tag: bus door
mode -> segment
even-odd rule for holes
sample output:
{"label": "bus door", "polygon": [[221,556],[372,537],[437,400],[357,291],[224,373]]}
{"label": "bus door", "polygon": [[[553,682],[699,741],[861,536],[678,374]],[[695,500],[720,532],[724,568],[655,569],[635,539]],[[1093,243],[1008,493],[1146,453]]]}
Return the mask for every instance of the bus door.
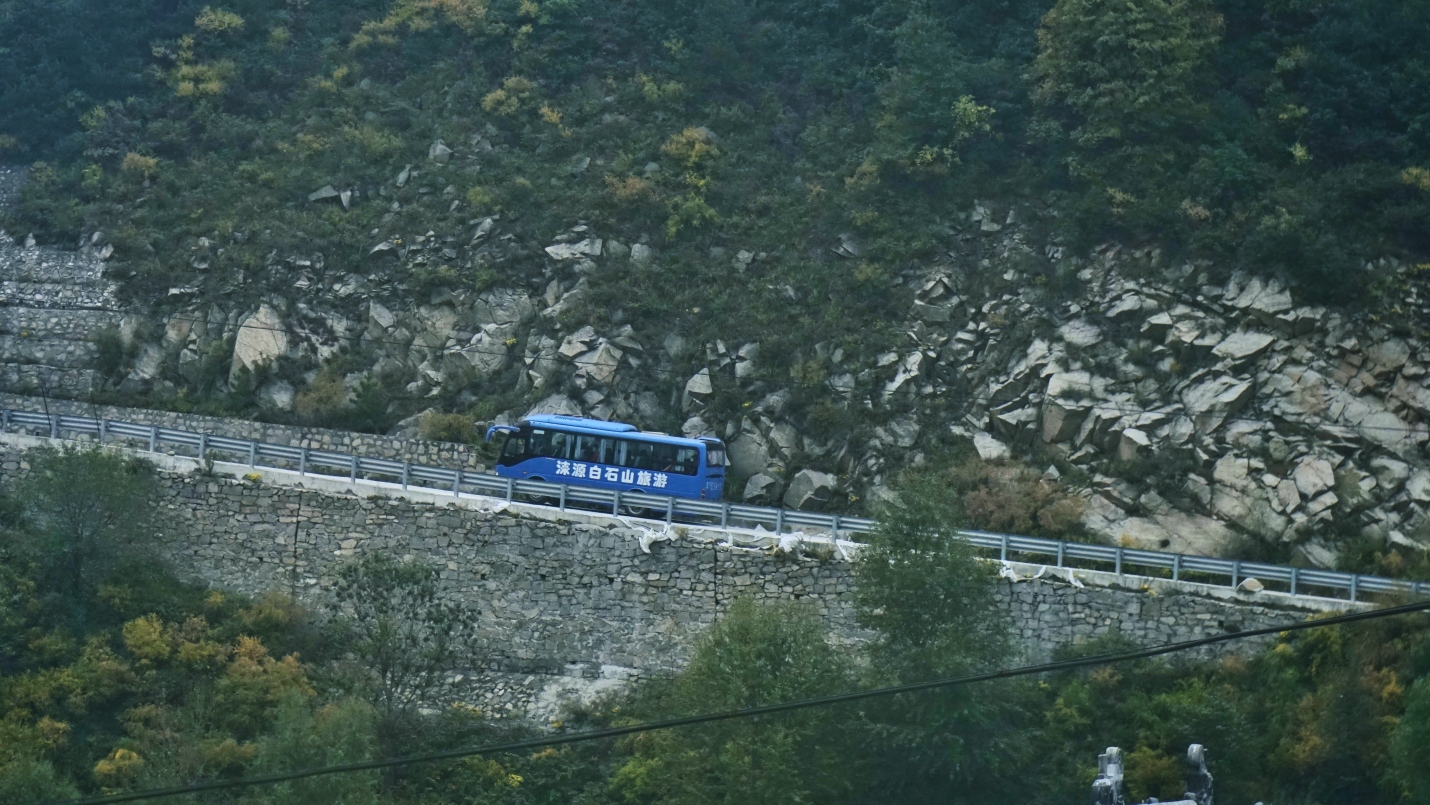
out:
{"label": "bus door", "polygon": [[[515,426],[503,425],[494,425],[488,428],[485,438],[487,442],[493,441],[494,437],[501,437],[503,442],[499,450],[498,466],[506,466],[518,463],[525,452],[525,439],[521,437],[521,429]],[[508,460],[509,450],[513,451],[513,458]]]}

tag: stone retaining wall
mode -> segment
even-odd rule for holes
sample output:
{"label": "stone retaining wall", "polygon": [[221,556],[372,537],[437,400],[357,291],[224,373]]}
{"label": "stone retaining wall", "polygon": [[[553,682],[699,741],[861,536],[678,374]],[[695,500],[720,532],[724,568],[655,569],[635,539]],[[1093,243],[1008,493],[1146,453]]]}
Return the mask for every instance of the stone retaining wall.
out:
{"label": "stone retaining wall", "polygon": [[[830,544],[807,543],[794,553],[733,547],[728,533],[678,528],[669,536],[596,513],[562,513],[467,496],[456,502],[436,492],[408,491],[266,469],[244,480],[245,467],[219,464],[214,475],[203,475],[191,459],[159,456],[163,538],[181,573],[204,582],[256,595],[275,589],[315,603],[324,598],[338,565],[365,551],[378,551],[439,565],[444,596],[478,612],[481,626],[473,646],[479,666],[461,670],[455,694],[490,712],[551,716],[565,697],[584,699],[647,675],[673,672],[682,666],[694,639],[738,598],[806,601],[842,644],[856,644],[870,637],[855,621],[851,567]],[[1045,660],[1058,648],[1101,635],[1118,634],[1138,644],[1160,643],[1296,621],[1335,603],[1270,594],[1253,604],[1228,591],[1078,570],[1076,585],[1065,578],[1027,579],[1035,567],[1011,565],[1024,580],[999,582],[996,606],[1007,611],[1026,660]],[[26,470],[22,450],[46,440],[14,434],[0,436],[0,481],[8,482]],[[1238,641],[1219,650],[1245,651],[1259,644]]]}

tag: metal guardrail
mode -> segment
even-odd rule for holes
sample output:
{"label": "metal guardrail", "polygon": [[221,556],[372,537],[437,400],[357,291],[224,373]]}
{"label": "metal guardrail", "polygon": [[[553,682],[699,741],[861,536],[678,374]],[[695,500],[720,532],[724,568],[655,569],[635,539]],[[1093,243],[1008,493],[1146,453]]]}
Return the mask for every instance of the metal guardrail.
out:
{"label": "metal guardrail", "polygon": [[[56,440],[66,433],[91,435],[101,442],[118,438],[143,442],[150,453],[163,447],[190,448],[200,461],[223,454],[251,467],[264,467],[346,479],[389,479],[405,489],[410,487],[528,502],[564,510],[570,506],[589,507],[615,514],[673,521],[678,519],[725,527],[768,527],[776,536],[791,531],[827,531],[834,539],[870,531],[876,522],[866,518],[618,491],[536,481],[524,481],[493,475],[315,449],[273,444],[115,420],[0,409],[0,433],[16,428],[37,428]],[[1284,585],[1290,594],[1311,594],[1308,590],[1346,593],[1353,603],[1364,593],[1394,593],[1421,596],[1430,595],[1430,583],[1240,560],[1223,559],[979,531],[960,531],[955,533],[976,547],[997,553],[999,559],[1026,561],[1029,557],[1054,558],[1054,567],[1073,567],[1088,563],[1109,564],[1119,576],[1131,568],[1166,572],[1172,580],[1204,581],[1228,578],[1232,588],[1248,578]]]}

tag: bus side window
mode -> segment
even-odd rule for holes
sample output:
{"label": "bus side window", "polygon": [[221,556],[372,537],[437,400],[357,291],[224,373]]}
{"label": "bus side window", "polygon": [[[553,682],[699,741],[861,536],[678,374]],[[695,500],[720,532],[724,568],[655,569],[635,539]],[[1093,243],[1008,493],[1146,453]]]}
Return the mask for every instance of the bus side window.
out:
{"label": "bus side window", "polygon": [[599,437],[587,435],[578,435],[576,439],[576,450],[572,457],[577,460],[588,463],[602,463],[602,441]]}
{"label": "bus side window", "polygon": [[563,459],[570,458],[572,443],[574,440],[572,434],[556,431],[551,433],[550,437],[551,441],[551,449],[548,455],[554,458]]}
{"label": "bus side window", "polygon": [[654,470],[654,463],[651,444],[640,442],[628,442],[627,459],[628,463],[624,465],[643,470]]}
{"label": "bus side window", "polygon": [[698,471],[698,451],[694,448],[679,448],[676,452],[676,456],[673,471],[679,474],[690,475],[695,475]]}

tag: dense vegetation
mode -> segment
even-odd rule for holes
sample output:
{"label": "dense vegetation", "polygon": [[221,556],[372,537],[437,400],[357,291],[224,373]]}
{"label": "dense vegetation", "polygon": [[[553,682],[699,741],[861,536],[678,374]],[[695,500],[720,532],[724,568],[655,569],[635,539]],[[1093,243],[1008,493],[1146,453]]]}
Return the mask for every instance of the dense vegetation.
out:
{"label": "dense vegetation", "polygon": [[[386,237],[456,231],[474,215],[502,211],[534,246],[580,219],[630,243],[644,237],[665,248],[661,270],[619,267],[600,277],[590,303],[599,318],[686,321],[695,330],[777,332],[792,323],[801,343],[832,337],[878,338],[910,260],[936,255],[950,222],[978,196],[1035,201],[1056,213],[1058,236],[1081,245],[1116,236],[1219,259],[1219,266],[1288,274],[1312,294],[1341,302],[1361,291],[1360,258],[1389,251],[1423,255],[1430,207],[1430,70],[1419,45],[1430,32],[1430,9],[1412,0],[974,0],[941,4],[914,0],[725,0],[715,3],[590,0],[242,0],[209,6],[188,0],[127,0],[106,4],[12,0],[0,4],[0,145],[12,161],[38,162],[24,208],[8,226],[65,242],[98,227],[109,233],[147,291],[201,282],[215,298],[287,287],[264,263],[269,252],[323,254],[328,264],[362,271],[366,249]],[[414,296],[442,286],[532,282],[540,261],[401,278]],[[492,145],[479,161],[434,166],[402,191],[385,187],[436,140]],[[860,261],[829,267],[828,247],[838,233],[856,233],[866,244]],[[771,255],[743,274],[710,255],[712,246]],[[357,189],[352,209],[306,202],[324,184]]]}
{"label": "dense vegetation", "polygon": [[[992,803],[1020,799],[1072,803],[1085,797],[1102,747],[1124,746],[1132,795],[1171,798],[1181,794],[1180,755],[1193,740],[1209,746],[1220,799],[1288,803],[1424,803],[1430,795],[1426,734],[1430,732],[1430,644],[1421,618],[1289,634],[1261,657],[1204,664],[1147,662],[1051,676],[1035,682],[989,684],[526,753],[422,765],[383,774],[352,774],[221,794],[191,801],[267,804],[616,803]],[[440,671],[476,660],[461,653],[471,621],[462,608],[434,605],[435,569],[372,555],[341,571],[333,609],[306,610],[278,591],[257,600],[179,582],[164,567],[149,519],[151,469],[106,453],[38,451],[29,455],[29,479],[6,492],[0,545],[0,799],[7,803],[132,790],[499,741],[519,728],[486,721],[468,705],[440,706]],[[872,685],[926,680],[1011,661],[1005,626],[989,613],[989,570],[934,532],[965,514],[938,491],[948,480],[933,473],[909,480],[859,564],[859,617],[877,638],[861,649],[831,644],[817,615],[798,604],[764,607],[742,600],[704,638],[684,673],[572,712],[555,729],[575,730],[783,701]],[[1115,642],[1081,646],[1081,652],[1115,648]]]}

